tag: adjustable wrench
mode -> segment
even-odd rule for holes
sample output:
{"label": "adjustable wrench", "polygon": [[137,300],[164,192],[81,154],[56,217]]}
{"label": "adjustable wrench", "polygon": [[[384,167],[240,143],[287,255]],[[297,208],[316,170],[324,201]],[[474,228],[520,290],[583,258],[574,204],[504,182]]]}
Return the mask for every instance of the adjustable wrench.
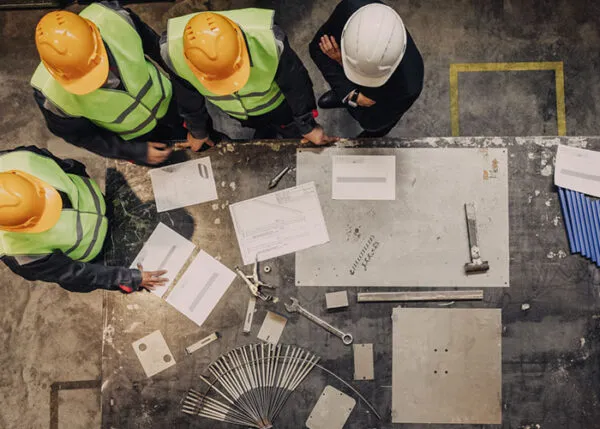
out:
{"label": "adjustable wrench", "polygon": [[301,306],[296,298],[291,298],[291,304],[284,304],[287,311],[292,313],[296,312],[300,314],[314,323],[336,336],[342,339],[343,343],[346,345],[351,345],[353,341],[353,337],[350,333],[345,333],[329,324],[329,323],[321,319],[308,311]]}

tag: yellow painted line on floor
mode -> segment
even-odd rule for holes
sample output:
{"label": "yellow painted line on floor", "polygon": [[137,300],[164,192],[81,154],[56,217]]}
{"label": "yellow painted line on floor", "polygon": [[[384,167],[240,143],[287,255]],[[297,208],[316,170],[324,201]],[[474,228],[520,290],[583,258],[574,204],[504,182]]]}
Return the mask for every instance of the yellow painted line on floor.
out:
{"label": "yellow painted line on floor", "polygon": [[451,116],[452,136],[459,136],[459,120],[458,79],[458,70],[454,66],[456,65],[451,63],[450,68],[450,95],[451,100],[450,102]]}
{"label": "yellow painted line on floor", "polygon": [[557,113],[557,120],[558,136],[566,136],[567,131],[566,120],[565,92],[564,72],[563,62],[557,64],[558,65],[555,71],[556,91]]}
{"label": "yellow painted line on floor", "polygon": [[463,72],[484,72],[529,71],[538,71],[553,70],[555,73],[555,77],[557,108],[557,131],[559,136],[566,136],[566,114],[564,84],[564,71],[563,62],[519,62],[505,63],[464,63],[450,64],[450,107],[452,135],[456,137],[459,136],[459,102],[458,79],[458,73]]}

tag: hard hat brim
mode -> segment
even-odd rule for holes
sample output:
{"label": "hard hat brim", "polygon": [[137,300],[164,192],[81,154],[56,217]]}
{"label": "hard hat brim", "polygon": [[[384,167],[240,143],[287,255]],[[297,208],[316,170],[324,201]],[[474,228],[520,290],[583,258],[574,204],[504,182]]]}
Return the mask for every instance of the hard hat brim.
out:
{"label": "hard hat brim", "polygon": [[230,20],[234,26],[238,28],[240,32],[240,36],[243,44],[243,49],[241,49],[241,53],[240,68],[224,79],[208,79],[185,57],[186,62],[194,74],[200,81],[203,86],[209,91],[220,96],[230,95],[241,90],[246,84],[248,82],[251,70],[250,63],[250,58],[247,45],[245,40],[241,34],[241,30],[237,24]]}
{"label": "hard hat brim", "polygon": [[52,186],[36,177],[21,171],[18,173],[25,176],[38,187],[44,189],[45,201],[44,210],[39,219],[38,222],[31,226],[15,229],[15,231],[27,233],[38,233],[46,231],[50,229],[56,225],[61,215],[63,206],[61,197],[57,190]]}
{"label": "hard hat brim", "polygon": [[[73,80],[54,75],[53,76],[61,85],[66,91],[76,95],[85,95],[101,87],[107,81],[109,70],[109,61],[106,48],[97,27],[93,24],[92,28],[96,35],[96,39],[100,41],[98,45],[98,53],[99,63],[86,74],[80,78]],[[45,67],[49,70],[52,70],[47,66]]]}
{"label": "hard hat brim", "polygon": [[238,70],[228,77],[224,79],[216,80],[209,80],[200,76],[199,78],[202,84],[206,89],[215,94],[221,96],[230,95],[241,90],[245,86],[249,79],[250,71],[249,56],[246,50],[242,54],[242,60],[243,62],[239,70]]}
{"label": "hard hat brim", "polygon": [[358,85],[366,87],[379,87],[384,85],[388,81],[395,71],[400,62],[400,60],[390,72],[383,76],[379,77],[371,77],[363,75],[355,71],[345,58],[342,56],[343,67],[345,75],[349,80]]}

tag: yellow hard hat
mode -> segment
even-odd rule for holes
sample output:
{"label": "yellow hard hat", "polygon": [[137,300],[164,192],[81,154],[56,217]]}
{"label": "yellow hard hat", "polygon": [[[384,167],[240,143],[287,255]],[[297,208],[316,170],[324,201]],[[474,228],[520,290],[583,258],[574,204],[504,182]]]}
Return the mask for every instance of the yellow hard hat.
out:
{"label": "yellow hard hat", "polygon": [[34,176],[18,170],[13,170],[0,173],[0,230],[18,232],[36,233],[45,231],[55,226],[59,219],[62,209],[62,198],[55,188]]}
{"label": "yellow hard hat", "polygon": [[45,15],[38,23],[35,36],[36,46],[42,62],[51,75],[69,92],[79,95],[87,94],[101,87],[107,79],[109,70],[109,63],[107,53],[99,31],[96,25],[90,21],[76,14],[66,11],[54,11]]}
{"label": "yellow hard hat", "polygon": [[229,95],[242,89],[247,82],[250,74],[250,62],[249,55],[242,31],[238,25],[223,15],[210,12],[201,12],[190,19],[185,28],[183,40],[185,58],[188,65],[205,88],[218,95]]}

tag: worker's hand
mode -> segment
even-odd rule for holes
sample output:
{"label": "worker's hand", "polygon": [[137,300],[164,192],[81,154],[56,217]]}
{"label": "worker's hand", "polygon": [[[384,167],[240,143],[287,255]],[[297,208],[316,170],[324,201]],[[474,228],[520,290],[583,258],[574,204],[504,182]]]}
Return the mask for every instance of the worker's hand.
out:
{"label": "worker's hand", "polygon": [[339,137],[331,137],[325,134],[324,129],[318,124],[312,131],[302,136],[305,137],[301,141],[302,144],[308,143],[309,141],[316,145],[323,145],[335,142],[339,140]]}
{"label": "worker's hand", "polygon": [[365,107],[369,107],[373,106],[376,102],[373,100],[365,96],[361,93],[359,93],[356,103],[360,106]]}
{"label": "worker's hand", "polygon": [[322,52],[330,58],[342,65],[342,60],[341,51],[334,37],[332,36],[325,35],[321,37],[319,42],[319,46]]}
{"label": "worker's hand", "polygon": [[176,143],[175,147],[179,148],[190,149],[195,152],[200,151],[203,145],[206,144],[211,147],[214,147],[215,143],[211,140],[209,136],[203,139],[198,139],[192,136],[192,134],[188,132],[187,137],[187,141],[182,143]]}
{"label": "worker's hand", "polygon": [[142,274],[142,282],[140,287],[149,290],[153,290],[157,287],[161,287],[165,286],[168,281],[168,279],[162,276],[167,273],[167,270],[149,271],[144,271],[141,264],[137,264],[137,268]]}
{"label": "worker's hand", "polygon": [[147,160],[148,164],[154,165],[159,164],[167,160],[171,154],[173,149],[165,144],[157,142],[148,142],[147,155]]}

